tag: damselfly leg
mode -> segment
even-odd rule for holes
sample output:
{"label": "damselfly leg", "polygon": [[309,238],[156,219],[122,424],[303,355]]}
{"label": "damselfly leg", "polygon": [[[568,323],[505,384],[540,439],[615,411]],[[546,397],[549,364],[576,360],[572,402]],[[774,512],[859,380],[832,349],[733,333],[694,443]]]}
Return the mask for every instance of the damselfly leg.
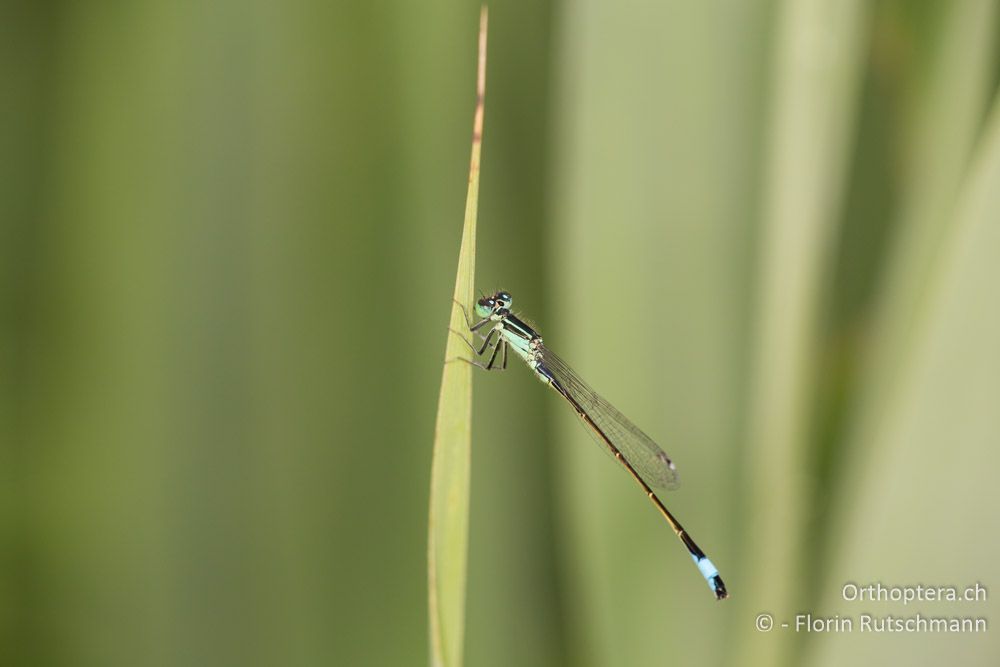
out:
{"label": "damselfly leg", "polygon": [[[461,359],[478,368],[489,371],[494,370],[506,370],[508,361],[507,342],[496,329],[492,329],[484,336],[478,334],[478,330],[490,321],[490,318],[484,318],[476,323],[472,322],[464,305],[455,299],[455,303],[461,307],[467,325],[472,335],[481,341],[482,345],[477,348],[464,334],[449,327],[449,331],[459,336],[477,357],[484,357],[488,348],[490,354],[488,362],[484,363],[480,361],[461,358],[449,360],[453,361]],[[498,367],[495,365],[499,355],[502,364]]]}

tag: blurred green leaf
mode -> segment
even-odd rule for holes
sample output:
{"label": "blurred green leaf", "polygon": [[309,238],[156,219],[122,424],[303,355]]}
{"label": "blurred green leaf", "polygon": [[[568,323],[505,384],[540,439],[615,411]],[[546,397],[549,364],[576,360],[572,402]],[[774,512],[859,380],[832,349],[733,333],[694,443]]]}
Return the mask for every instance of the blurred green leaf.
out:
{"label": "blurred green leaf", "polygon": [[[803,1],[779,2],[773,69],[772,109],[769,121],[759,245],[756,325],[752,345],[748,411],[747,496],[743,516],[748,526],[740,566],[746,582],[739,598],[742,617],[751,618],[763,608],[782,618],[804,602],[803,578],[808,576],[804,540],[811,491],[809,474],[810,401],[817,378],[816,352],[822,314],[825,272],[834,256],[838,216],[842,203],[867,46],[865,28],[868,9],[864,2]],[[786,664],[794,649],[794,641],[778,641],[741,623],[736,654],[751,664]]]}
{"label": "blurred green leaf", "polygon": [[735,598],[717,603],[672,532],[620,468],[595,448],[570,409],[544,396],[558,426],[554,476],[559,501],[566,616],[571,665],[720,664],[732,647],[732,641],[701,641],[700,637],[730,637],[747,584],[739,572],[740,453],[744,446],[742,403],[757,202],[755,176],[760,170],[759,131],[765,99],[770,10],[763,2],[727,3],[727,21],[718,21],[720,6],[711,3],[586,0],[563,15],[556,135],[555,206],[551,238],[549,299],[555,314],[544,322],[545,341],[676,460],[683,484],[663,500],[719,568]]}
{"label": "blurred green leaf", "polygon": [[[1000,101],[998,97],[951,216],[944,223],[946,235],[932,274],[910,276],[924,284],[920,311],[911,315],[913,330],[904,333],[909,341],[899,367],[900,381],[890,396],[872,396],[886,406],[855,448],[864,455],[849,479],[849,512],[844,519],[822,612],[857,618],[859,614],[938,617],[984,617],[989,608],[984,602],[897,604],[885,602],[862,606],[841,600],[840,591],[845,582],[964,587],[979,582],[987,586],[1000,578],[1000,545],[990,527],[995,523],[995,503],[987,491],[995,487],[995,472],[1000,465],[1000,451],[996,447],[1000,424],[996,401],[1000,392],[1000,309],[996,309],[996,287],[1000,282],[1000,131]],[[880,664],[886,661],[937,664],[993,664],[997,647],[984,636],[944,641],[934,633],[898,633],[894,636],[872,634],[850,637],[850,642],[829,634],[818,637],[813,661],[819,665]]]}
{"label": "blurred green leaf", "polygon": [[[868,367],[855,403],[859,413],[854,418],[850,439],[867,439],[892,398],[912,344],[911,335],[920,329],[914,326],[943,248],[954,228],[949,222],[959,188],[968,171],[971,153],[977,148],[991,95],[995,63],[997,3],[964,0],[939,6],[942,16],[931,26],[938,39],[913,44],[909,49],[926,53],[927,69],[912,94],[912,121],[904,124],[898,156],[902,194],[896,224],[897,235],[885,263],[887,267],[874,314]],[[882,58],[897,68],[903,47],[884,37]]]}

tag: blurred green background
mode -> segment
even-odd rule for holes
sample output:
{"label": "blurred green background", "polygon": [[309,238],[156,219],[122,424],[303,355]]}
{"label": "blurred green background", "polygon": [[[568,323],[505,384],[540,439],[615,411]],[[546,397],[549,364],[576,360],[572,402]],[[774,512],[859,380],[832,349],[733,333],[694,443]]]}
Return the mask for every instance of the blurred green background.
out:
{"label": "blurred green background", "polygon": [[[470,665],[698,665],[998,664],[996,630],[978,635],[757,633],[753,618],[763,610],[789,622],[795,613],[994,616],[992,603],[860,604],[841,600],[843,583],[1000,585],[996,471],[1000,458],[1000,112],[996,107],[1000,13],[992,0],[922,1],[515,2],[492,2],[477,281],[483,291],[501,287],[590,382],[661,442],[678,463],[684,485],[665,499],[722,571],[733,599],[717,604],[675,538],[624,474],[593,446],[570,413],[517,363],[504,375],[476,376],[466,662]],[[69,2],[7,1],[0,11],[0,664],[9,665],[418,665],[427,663],[426,530],[431,443],[465,194],[473,104],[478,3],[465,1]]]}

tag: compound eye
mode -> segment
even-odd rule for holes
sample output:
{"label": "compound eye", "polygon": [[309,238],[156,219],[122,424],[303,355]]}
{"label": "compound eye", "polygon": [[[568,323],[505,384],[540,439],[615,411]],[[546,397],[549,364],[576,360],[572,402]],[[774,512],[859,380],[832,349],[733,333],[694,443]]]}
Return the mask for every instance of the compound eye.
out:
{"label": "compound eye", "polygon": [[478,317],[487,317],[492,313],[493,307],[493,299],[489,297],[482,297],[476,303],[475,312]]}

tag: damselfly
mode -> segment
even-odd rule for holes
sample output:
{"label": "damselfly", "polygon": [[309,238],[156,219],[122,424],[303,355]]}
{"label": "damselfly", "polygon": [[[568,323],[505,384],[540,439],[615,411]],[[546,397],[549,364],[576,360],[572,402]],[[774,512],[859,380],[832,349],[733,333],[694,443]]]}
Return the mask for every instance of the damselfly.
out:
{"label": "damselfly", "polygon": [[499,291],[492,295],[478,299],[475,308],[475,323],[466,316],[468,327],[475,334],[489,326],[479,348],[469,343],[476,355],[486,360],[469,362],[487,370],[506,369],[508,348],[522,358],[539,379],[554,390],[570,404],[588,431],[628,472],[667,521],[689,552],[698,568],[719,600],[729,596],[716,568],[663,503],[654,489],[673,489],[679,484],[675,465],[658,445],[614,407],[586,384],[565,362],[546,347],[540,334],[511,312],[512,298],[508,292]]}

